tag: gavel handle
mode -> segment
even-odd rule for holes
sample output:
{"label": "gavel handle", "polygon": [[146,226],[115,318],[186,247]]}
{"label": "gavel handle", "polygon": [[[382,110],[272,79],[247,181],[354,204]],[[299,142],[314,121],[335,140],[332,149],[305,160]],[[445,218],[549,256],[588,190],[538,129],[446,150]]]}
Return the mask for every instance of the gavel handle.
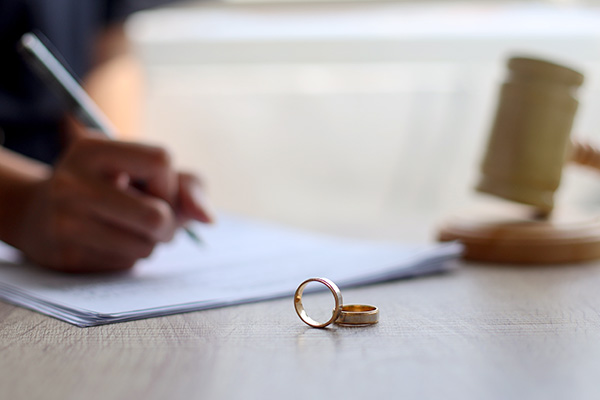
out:
{"label": "gavel handle", "polygon": [[598,170],[600,170],[600,149],[597,147],[588,143],[583,142],[575,140],[572,142],[570,159],[569,161]]}

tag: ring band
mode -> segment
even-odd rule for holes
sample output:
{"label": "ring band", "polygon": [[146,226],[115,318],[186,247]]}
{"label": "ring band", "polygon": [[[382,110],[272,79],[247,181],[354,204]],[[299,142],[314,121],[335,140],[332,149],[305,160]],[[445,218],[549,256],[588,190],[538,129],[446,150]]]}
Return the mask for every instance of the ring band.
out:
{"label": "ring band", "polygon": [[370,305],[353,304],[351,305],[343,305],[339,318],[334,322],[337,324],[346,326],[367,325],[375,324],[378,322],[379,312],[378,308]]}
{"label": "ring band", "polygon": [[[294,304],[296,312],[302,321],[312,327],[319,328],[323,328],[338,320],[342,311],[342,304],[343,304],[341,292],[337,285],[327,278],[310,278],[300,284],[294,295]],[[332,313],[332,317],[327,322],[321,323],[316,321],[307,315],[302,302],[302,297],[305,287],[311,282],[316,282],[324,284],[333,294],[335,301],[335,306]]]}

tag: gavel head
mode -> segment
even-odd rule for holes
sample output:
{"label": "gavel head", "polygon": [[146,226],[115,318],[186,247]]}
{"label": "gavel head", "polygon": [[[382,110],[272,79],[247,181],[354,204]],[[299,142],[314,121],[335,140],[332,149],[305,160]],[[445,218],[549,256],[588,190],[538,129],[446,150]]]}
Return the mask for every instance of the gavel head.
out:
{"label": "gavel head", "polygon": [[578,103],[575,97],[575,91],[583,82],[583,75],[573,69],[538,59],[516,57],[508,60],[508,75],[501,87],[498,106],[481,169],[481,176],[476,190],[514,201],[535,206],[542,212],[549,213],[554,207],[554,192],[559,187],[563,166],[569,154],[570,141],[569,137]]}

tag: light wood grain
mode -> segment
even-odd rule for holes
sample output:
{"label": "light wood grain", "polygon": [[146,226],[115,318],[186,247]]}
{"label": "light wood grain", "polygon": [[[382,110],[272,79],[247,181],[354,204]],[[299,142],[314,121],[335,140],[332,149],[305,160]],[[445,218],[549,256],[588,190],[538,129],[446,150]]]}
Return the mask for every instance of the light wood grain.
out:
{"label": "light wood grain", "polygon": [[600,264],[532,268],[467,265],[455,273],[344,291],[345,303],[366,302],[381,307],[380,324],[366,328],[338,328],[322,330],[308,328],[295,315],[291,299],[286,299],[93,328],[81,329],[10,305],[0,304],[0,398],[5,399],[156,399],[349,398],[429,398],[464,399],[551,398],[588,399],[598,398],[597,371],[600,366]]}

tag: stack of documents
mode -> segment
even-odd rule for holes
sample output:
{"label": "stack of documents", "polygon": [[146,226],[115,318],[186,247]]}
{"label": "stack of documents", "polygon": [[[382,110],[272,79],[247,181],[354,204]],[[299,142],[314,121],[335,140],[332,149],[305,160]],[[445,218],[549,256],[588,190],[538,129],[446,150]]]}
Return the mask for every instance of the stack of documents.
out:
{"label": "stack of documents", "polygon": [[459,244],[434,244],[422,246],[374,243],[326,236],[228,216],[222,216],[214,227],[197,227],[206,244],[199,246],[182,233],[172,242],[156,249],[151,258],[141,261],[130,271],[106,274],[82,275],[69,275],[46,270],[22,262],[14,251],[0,252],[0,299],[49,315],[70,323],[83,327],[206,309],[293,295],[298,285],[309,277],[327,277],[343,288],[432,273],[452,268],[462,249]]}

